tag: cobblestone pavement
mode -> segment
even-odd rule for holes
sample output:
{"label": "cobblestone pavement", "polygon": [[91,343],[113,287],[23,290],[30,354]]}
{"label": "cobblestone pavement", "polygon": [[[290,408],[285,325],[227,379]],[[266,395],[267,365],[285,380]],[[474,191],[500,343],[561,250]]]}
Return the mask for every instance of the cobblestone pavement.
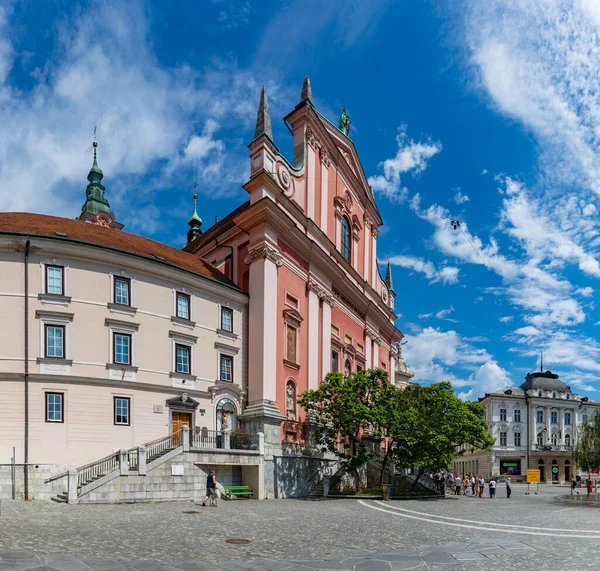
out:
{"label": "cobblestone pavement", "polygon": [[[515,485],[512,498],[508,501],[502,488],[497,498],[450,497],[442,501],[397,501],[387,502],[352,500],[310,501],[293,500],[243,501],[220,502],[218,508],[205,508],[189,503],[100,505],[64,505],[38,501],[29,503],[2,501],[0,517],[0,571],[36,569],[45,571],[134,570],[142,571],[259,570],[298,570],[333,569],[386,571],[403,569],[568,570],[599,569],[600,562],[600,509],[598,505],[575,504],[555,499],[569,489],[543,486],[539,495],[525,495],[526,487]],[[248,544],[228,544],[227,539],[248,539]]]}

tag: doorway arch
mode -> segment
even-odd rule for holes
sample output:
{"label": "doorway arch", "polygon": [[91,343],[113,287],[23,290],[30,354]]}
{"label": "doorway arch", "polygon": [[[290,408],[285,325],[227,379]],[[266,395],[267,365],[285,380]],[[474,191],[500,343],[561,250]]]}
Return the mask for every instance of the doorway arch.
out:
{"label": "doorway arch", "polygon": [[542,459],[538,460],[538,469],[540,472],[540,481],[543,482],[545,481],[545,470],[544,461],[545,460]]}
{"label": "doorway arch", "polygon": [[570,467],[570,462],[567,458],[567,460],[565,460],[564,472],[565,476],[564,475],[565,482],[569,482],[571,478],[571,472],[570,474],[571,465]]}
{"label": "doorway arch", "polygon": [[551,479],[553,484],[558,483],[559,479],[559,470],[558,463],[556,459],[553,459],[552,462],[551,475]]}

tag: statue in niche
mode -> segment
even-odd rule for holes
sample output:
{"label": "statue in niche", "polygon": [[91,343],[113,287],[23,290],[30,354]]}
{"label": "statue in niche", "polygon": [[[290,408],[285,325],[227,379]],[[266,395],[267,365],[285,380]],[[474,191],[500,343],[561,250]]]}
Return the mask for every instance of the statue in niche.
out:
{"label": "statue in niche", "polygon": [[229,421],[230,411],[224,410],[224,408],[221,412],[221,428],[223,432],[228,431],[229,429]]}
{"label": "statue in niche", "polygon": [[289,419],[295,420],[295,411],[296,407],[295,388],[294,384],[292,382],[288,382],[286,388],[286,414]]}

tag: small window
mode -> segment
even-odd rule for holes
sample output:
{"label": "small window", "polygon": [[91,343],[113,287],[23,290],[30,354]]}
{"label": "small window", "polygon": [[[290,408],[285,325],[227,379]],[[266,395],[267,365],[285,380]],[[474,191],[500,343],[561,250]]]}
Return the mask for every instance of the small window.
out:
{"label": "small window", "polygon": [[130,425],[130,398],[124,397],[114,397],[114,425]]}
{"label": "small window", "polygon": [[353,339],[350,335],[346,334],[345,334],[344,338],[344,342],[347,344],[348,344],[352,345],[353,341]]}
{"label": "small window", "polygon": [[553,424],[557,424],[558,422],[558,412],[556,411],[551,411],[551,423]]}
{"label": "small window", "polygon": [[121,277],[114,277],[114,304],[127,305],[127,306],[131,305],[130,294],[130,286],[131,284],[130,279]]}
{"label": "small window", "polygon": [[226,355],[220,355],[220,381],[233,382],[233,357]]}
{"label": "small window", "polygon": [[331,357],[331,371],[334,372],[338,372],[339,370],[339,356],[338,352],[334,351],[333,350]]}
{"label": "small window", "polygon": [[189,346],[177,344],[175,346],[176,357],[175,370],[178,373],[186,374],[190,374],[191,370],[191,350]]}
{"label": "small window", "polygon": [[176,297],[176,317],[183,319],[190,320],[190,296],[183,293],[177,292]]}
{"label": "small window", "polygon": [[221,309],[221,329],[229,332],[233,332],[233,310],[229,308],[223,307]]}
{"label": "small window", "polygon": [[341,253],[344,258],[349,262],[351,262],[351,227],[348,218],[344,216],[341,223],[342,224],[341,235]]}
{"label": "small window", "polygon": [[64,268],[60,266],[46,265],[46,294],[64,295]]}
{"label": "small window", "polygon": [[364,345],[360,344],[362,343],[357,343],[357,347],[356,345],[357,350],[360,354],[364,354]]}
{"label": "small window", "polygon": [[514,421],[516,422],[520,422],[521,420],[521,413],[520,409],[515,409],[514,412]]}
{"label": "small window", "polygon": [[556,396],[556,392],[553,392],[552,394],[552,398],[554,398],[555,400]]}
{"label": "small window", "polygon": [[339,338],[340,336],[340,330],[337,326],[332,324],[331,327],[331,333],[335,336]]}
{"label": "small window", "polygon": [[61,423],[64,422],[63,413],[63,403],[64,393],[54,393],[48,392],[45,393],[46,405],[46,422],[57,422]]}
{"label": "small window", "polygon": [[285,294],[285,304],[297,310],[299,309],[299,299],[287,292]]}
{"label": "small window", "polygon": [[52,325],[44,324],[45,338],[45,357],[48,358],[65,359],[65,326]]}
{"label": "small window", "polygon": [[538,397],[542,397],[542,391],[538,391]]}
{"label": "small window", "polygon": [[131,365],[131,342],[132,336],[129,334],[113,333],[113,363],[118,364]]}
{"label": "small window", "polygon": [[565,412],[564,415],[564,424],[567,425],[571,425],[571,413],[569,412]]}
{"label": "small window", "polygon": [[507,433],[505,432],[501,432],[499,433],[500,441],[500,446],[507,446]]}
{"label": "small window", "polygon": [[506,421],[507,419],[507,411],[505,408],[501,408],[500,411],[500,421]]}
{"label": "small window", "polygon": [[583,424],[587,424],[588,420],[588,416],[587,414],[583,414],[582,417],[582,422]]}
{"label": "small window", "polygon": [[544,421],[544,411],[542,410],[537,410],[536,413],[536,421],[539,423],[543,423]]}
{"label": "small window", "polygon": [[514,434],[514,446],[521,446],[521,433],[519,432],[515,433]]}
{"label": "small window", "polygon": [[297,329],[286,323],[286,359],[293,363],[297,363]]}

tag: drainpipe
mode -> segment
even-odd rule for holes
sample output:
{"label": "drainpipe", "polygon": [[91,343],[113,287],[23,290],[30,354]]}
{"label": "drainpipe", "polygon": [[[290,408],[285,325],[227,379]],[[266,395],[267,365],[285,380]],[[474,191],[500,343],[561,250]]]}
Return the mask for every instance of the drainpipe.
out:
{"label": "drainpipe", "polygon": [[527,447],[526,451],[527,465],[527,469],[531,469],[530,462],[530,446],[531,448],[530,439],[530,409],[528,401],[528,395],[529,394],[525,393],[525,397],[527,412],[527,427],[526,431],[527,439]]}
{"label": "drainpipe", "polygon": [[30,240],[28,239],[25,244],[24,265],[24,360],[24,499],[29,500],[28,464],[29,460],[29,361],[28,357],[29,353],[29,348],[28,333],[29,329],[28,325],[29,319],[28,278],[29,251],[30,245]]}

